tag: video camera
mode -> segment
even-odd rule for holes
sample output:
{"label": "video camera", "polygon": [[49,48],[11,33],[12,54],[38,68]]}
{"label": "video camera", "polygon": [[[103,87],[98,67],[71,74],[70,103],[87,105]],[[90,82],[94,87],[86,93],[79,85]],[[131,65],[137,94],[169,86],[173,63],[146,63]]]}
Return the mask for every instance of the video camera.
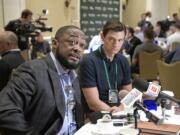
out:
{"label": "video camera", "polygon": [[176,22],[169,20],[167,17],[167,19],[160,21],[159,22],[161,26],[161,28],[164,32],[168,31],[170,26]]}
{"label": "video camera", "polygon": [[[42,31],[40,32],[45,32],[47,31],[52,32],[53,27],[52,29],[52,27],[46,26],[46,24],[42,21],[47,20],[47,18],[43,18],[42,15],[39,15],[39,17],[33,21],[29,23],[24,23],[26,24],[19,22],[20,23],[16,23],[16,33],[20,35],[27,35],[31,36],[32,35],[36,35],[37,32]],[[42,13],[43,15],[47,14],[47,10],[43,9]]]}

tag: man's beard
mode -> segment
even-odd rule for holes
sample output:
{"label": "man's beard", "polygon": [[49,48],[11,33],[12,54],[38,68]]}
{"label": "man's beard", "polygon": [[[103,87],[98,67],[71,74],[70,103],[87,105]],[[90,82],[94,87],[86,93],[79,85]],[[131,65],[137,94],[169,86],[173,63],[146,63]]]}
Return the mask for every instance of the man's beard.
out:
{"label": "man's beard", "polygon": [[61,65],[67,69],[76,69],[79,65],[80,62],[76,63],[72,63],[68,62],[66,58],[60,54],[56,54],[56,57],[61,64]]}

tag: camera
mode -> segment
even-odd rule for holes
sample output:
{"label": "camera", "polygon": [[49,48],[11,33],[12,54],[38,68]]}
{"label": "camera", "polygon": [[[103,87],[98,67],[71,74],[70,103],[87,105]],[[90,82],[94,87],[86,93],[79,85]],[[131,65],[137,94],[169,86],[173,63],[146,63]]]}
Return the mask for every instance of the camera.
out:
{"label": "camera", "polygon": [[44,24],[44,22],[39,21],[41,20],[37,20],[33,23],[26,23],[28,24],[19,23],[15,24],[16,26],[15,25],[16,29],[16,33],[20,35],[24,34],[27,35],[31,35],[31,33],[36,33],[36,31],[40,30],[41,32],[45,32],[47,31],[52,32],[52,27],[49,27]]}
{"label": "camera", "polygon": [[24,24],[20,22],[16,22],[18,23],[15,23],[15,33],[17,33],[19,35],[27,34],[33,32],[34,30],[34,26],[30,23]]}
{"label": "camera", "polygon": [[166,20],[159,21],[159,23],[161,27],[161,28],[164,32],[168,31],[170,26],[175,23],[175,22],[168,19],[164,19]]}
{"label": "camera", "polygon": [[47,32],[45,31],[49,32],[53,32],[52,31],[53,28],[45,25],[47,24],[44,23],[45,20],[49,20],[47,18],[43,18],[42,16],[47,14],[48,12],[48,10],[44,9],[42,11],[42,15],[39,15],[39,17],[33,21],[28,23],[17,22],[15,25],[16,30],[15,28],[15,30],[17,34],[22,35],[34,35],[34,33],[38,32],[36,31]]}

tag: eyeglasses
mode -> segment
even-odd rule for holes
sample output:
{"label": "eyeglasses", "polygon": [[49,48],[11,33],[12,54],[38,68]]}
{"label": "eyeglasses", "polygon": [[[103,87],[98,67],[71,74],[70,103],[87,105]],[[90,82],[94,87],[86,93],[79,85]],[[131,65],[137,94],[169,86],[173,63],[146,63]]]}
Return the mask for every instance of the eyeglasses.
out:
{"label": "eyeglasses", "polygon": [[80,49],[83,50],[84,50],[86,45],[85,42],[81,41],[77,39],[74,38],[70,39],[72,38],[68,39],[67,39],[64,41],[68,46],[73,47],[73,48],[78,46],[79,44]]}

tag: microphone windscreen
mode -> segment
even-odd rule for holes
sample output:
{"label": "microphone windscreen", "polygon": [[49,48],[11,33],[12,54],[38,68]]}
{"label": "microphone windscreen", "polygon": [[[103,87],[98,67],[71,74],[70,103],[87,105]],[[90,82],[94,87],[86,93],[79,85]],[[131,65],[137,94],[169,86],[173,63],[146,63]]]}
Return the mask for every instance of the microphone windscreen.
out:
{"label": "microphone windscreen", "polygon": [[90,112],[89,118],[92,124],[96,124],[98,119],[102,118],[103,114],[100,112],[92,112],[91,114]]}
{"label": "microphone windscreen", "polygon": [[119,99],[121,100],[130,92],[126,90],[125,90],[121,90],[119,93]]}
{"label": "microphone windscreen", "polygon": [[133,86],[134,87],[140,91],[142,92],[146,92],[148,88],[149,84],[148,82],[144,80],[139,78],[140,79],[135,79],[132,84]]}

